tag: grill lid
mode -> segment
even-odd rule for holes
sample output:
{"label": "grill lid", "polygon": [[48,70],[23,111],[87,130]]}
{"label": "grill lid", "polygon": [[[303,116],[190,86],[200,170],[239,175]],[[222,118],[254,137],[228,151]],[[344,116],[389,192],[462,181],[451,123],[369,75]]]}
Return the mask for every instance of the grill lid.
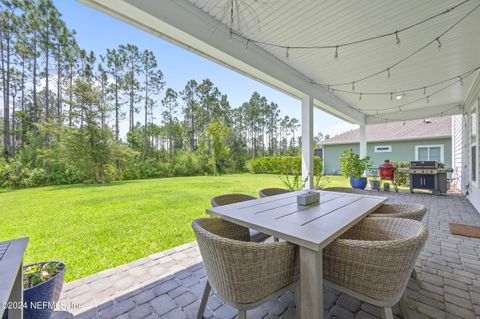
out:
{"label": "grill lid", "polygon": [[438,168],[438,163],[435,161],[411,161],[410,164],[410,168],[413,169],[417,168],[424,169],[434,169]]}

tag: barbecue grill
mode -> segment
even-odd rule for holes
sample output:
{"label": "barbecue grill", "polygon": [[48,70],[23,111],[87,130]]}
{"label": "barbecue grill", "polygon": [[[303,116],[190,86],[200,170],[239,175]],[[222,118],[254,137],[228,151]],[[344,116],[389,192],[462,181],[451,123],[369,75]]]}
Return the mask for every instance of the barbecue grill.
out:
{"label": "barbecue grill", "polygon": [[[379,166],[380,184],[382,184],[382,182],[386,180],[391,181],[394,186],[395,191],[398,192],[398,188],[397,184],[395,180],[395,175],[396,167],[392,164],[391,164],[389,160],[385,160],[385,162]],[[384,182],[384,189],[388,189],[387,188]]]}
{"label": "barbecue grill", "polygon": [[449,187],[447,177],[447,173],[454,171],[451,169],[439,167],[439,163],[435,161],[411,161],[409,167],[410,168],[399,168],[398,172],[408,173],[410,176],[410,190],[412,194],[415,189],[431,190],[433,195],[439,195],[447,192]]}
{"label": "barbecue grill", "polygon": [[385,160],[385,162],[381,164],[378,168],[369,168],[369,175],[371,178],[369,181],[372,190],[373,189],[380,190],[383,182],[383,187],[385,191],[389,191],[390,187],[391,186],[383,181],[388,181],[392,183],[396,192],[398,192],[398,186],[395,180],[395,174],[396,168],[389,160]]}

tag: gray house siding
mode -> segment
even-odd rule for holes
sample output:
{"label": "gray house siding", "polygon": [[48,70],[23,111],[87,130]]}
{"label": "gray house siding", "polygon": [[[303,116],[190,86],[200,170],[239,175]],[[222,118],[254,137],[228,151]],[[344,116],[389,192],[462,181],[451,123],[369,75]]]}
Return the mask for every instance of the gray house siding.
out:
{"label": "gray house siding", "polygon": [[[416,146],[425,145],[443,145],[444,162],[447,167],[452,167],[452,145],[451,138],[444,138],[440,139],[428,139],[403,141],[381,142],[367,142],[367,154],[370,156],[373,167],[376,167],[382,163],[387,159],[391,161],[411,161],[415,159]],[[324,174],[340,173],[340,157],[345,149],[352,149],[355,153],[359,153],[359,143],[350,143],[346,144],[327,144],[323,145],[324,153]],[[375,146],[391,146],[391,152],[375,152]]]}

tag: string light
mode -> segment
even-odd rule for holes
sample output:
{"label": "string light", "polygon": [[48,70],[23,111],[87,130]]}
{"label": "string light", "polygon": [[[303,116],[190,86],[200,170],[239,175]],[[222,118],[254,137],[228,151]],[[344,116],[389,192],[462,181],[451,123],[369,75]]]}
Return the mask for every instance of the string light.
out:
{"label": "string light", "polygon": [[[387,92],[373,91],[367,92],[369,91],[362,91],[362,92],[357,91],[345,90],[337,88],[336,91],[341,93],[345,93],[358,95],[358,94],[362,93],[363,96],[376,95],[382,95],[387,96],[389,95],[392,100],[392,95],[397,94],[401,94],[418,91],[422,91],[425,96],[427,93],[427,88],[434,87],[444,83],[450,82],[454,80],[459,80],[461,77],[463,79],[473,74],[480,69],[480,65],[468,71],[458,75],[439,81],[429,84],[429,85],[410,88],[403,90]],[[311,83],[318,86],[324,87],[331,90],[332,89],[330,85],[323,85],[313,82]]]}
{"label": "string light", "polygon": [[362,99],[362,94],[360,92],[359,97],[359,101],[363,100]]}
{"label": "string light", "polygon": [[[460,81],[458,80],[454,82],[444,86],[440,88],[428,95],[429,96],[419,98],[411,101],[407,103],[402,104],[401,107],[404,108],[408,106],[416,103],[423,100],[427,100],[427,103],[429,103],[429,99],[433,96],[440,93],[456,84],[456,83]],[[378,109],[372,108],[360,108],[359,111],[374,111]],[[384,108],[384,110],[393,110],[397,108],[397,106],[392,107]]]}
{"label": "string light", "polygon": [[[430,117],[433,117],[442,116],[449,113],[454,110],[461,110],[459,111],[463,112],[463,105],[458,105],[449,109],[442,111],[438,113],[431,114]],[[402,118],[404,119],[392,118],[387,118],[383,117],[376,115],[378,116],[372,115],[368,115],[368,117],[372,117],[380,119],[387,122],[391,122],[393,121],[398,122],[403,121],[403,126],[405,126],[407,120],[411,120],[413,119],[408,119]],[[423,119],[424,123],[426,123],[426,119],[424,117]]]}
{"label": "string light", "polygon": [[[437,43],[437,47],[441,47],[440,38],[444,36],[476,10],[480,8],[480,3],[469,11],[453,24],[436,37],[408,55],[400,59],[388,67],[382,70],[372,73],[361,78],[355,80],[356,83],[358,83],[374,77],[379,75],[385,72],[389,69],[393,69],[411,58],[424,50],[434,43]],[[338,83],[330,83],[327,85],[334,86],[341,86],[349,84],[349,82],[340,82]]]}
{"label": "string light", "polygon": [[[356,45],[364,42],[376,40],[385,37],[394,35],[398,45],[400,41],[399,33],[416,27],[438,17],[448,13],[473,0],[464,0],[464,1],[441,12],[424,19],[418,22],[401,29],[371,37],[333,45],[301,46],[284,45],[262,41],[255,40],[251,38],[248,38],[233,30],[234,18],[233,5],[230,14],[230,39],[234,33],[239,37],[257,44],[274,47],[283,48],[287,50],[296,49],[335,49],[334,57],[338,60],[339,54],[339,49],[342,47]],[[457,25],[465,19],[472,13],[480,7],[480,3],[464,15],[455,23],[434,39],[415,51],[391,65],[386,69],[381,70],[354,81],[357,83],[361,82],[383,73],[388,69],[392,69],[404,62],[425,49],[433,43],[437,42],[437,46],[441,47],[440,39]],[[348,85],[352,81],[339,83],[327,84],[330,86]],[[317,84],[322,86],[326,86],[326,84]]]}
{"label": "string light", "polygon": [[464,85],[463,78],[462,76],[458,77],[461,79],[459,81],[461,82],[459,82],[462,87]]}
{"label": "string light", "polygon": [[286,59],[289,59],[289,49],[287,46],[285,55]]}
{"label": "string light", "polygon": [[441,49],[442,45],[441,41],[440,43],[440,38],[438,37],[435,39],[438,44],[437,47],[439,49]]}
{"label": "string light", "polygon": [[389,80],[391,76],[390,72],[390,68],[387,68],[387,77]]}
{"label": "string light", "polygon": [[245,53],[249,52],[248,51],[249,45],[250,40],[247,39],[245,46]]}
{"label": "string light", "polygon": [[[298,46],[294,46],[262,41],[257,40],[249,38],[253,43],[260,44],[268,46],[281,48],[285,49],[289,47],[293,49],[329,49],[338,48],[360,44],[365,42],[377,40],[385,37],[389,37],[395,35],[397,44],[400,44],[399,34],[406,31],[419,26],[441,16],[449,13],[472,0],[464,0],[464,1],[449,8],[417,22],[400,29],[382,34],[366,38],[355,40],[349,42],[339,43],[335,45],[320,45]],[[234,6],[230,6],[230,26],[234,26],[234,16],[235,18]],[[238,37],[239,36],[246,39],[247,38],[238,33]]]}
{"label": "string light", "polygon": [[397,46],[400,46],[401,42],[399,37],[398,35],[398,31],[395,31],[396,43]]}
{"label": "string light", "polygon": [[391,91],[390,96],[390,100],[393,100],[393,93]]}
{"label": "string light", "polygon": [[232,28],[229,28],[229,39],[228,40],[230,44],[232,42],[233,34]]}
{"label": "string light", "polygon": [[355,82],[352,82],[352,91],[355,91]]}

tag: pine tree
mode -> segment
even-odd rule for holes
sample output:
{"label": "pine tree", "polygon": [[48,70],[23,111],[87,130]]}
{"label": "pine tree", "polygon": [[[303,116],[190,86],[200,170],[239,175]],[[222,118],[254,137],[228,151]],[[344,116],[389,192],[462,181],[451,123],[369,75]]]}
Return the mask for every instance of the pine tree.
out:
{"label": "pine tree", "polygon": [[102,62],[106,64],[106,70],[108,74],[112,77],[113,82],[110,89],[114,103],[115,117],[115,137],[118,142],[119,140],[119,123],[122,116],[121,110],[120,95],[120,91],[122,86],[124,74],[124,64],[125,60],[123,55],[119,51],[115,49],[107,49],[106,56],[101,56]]}

